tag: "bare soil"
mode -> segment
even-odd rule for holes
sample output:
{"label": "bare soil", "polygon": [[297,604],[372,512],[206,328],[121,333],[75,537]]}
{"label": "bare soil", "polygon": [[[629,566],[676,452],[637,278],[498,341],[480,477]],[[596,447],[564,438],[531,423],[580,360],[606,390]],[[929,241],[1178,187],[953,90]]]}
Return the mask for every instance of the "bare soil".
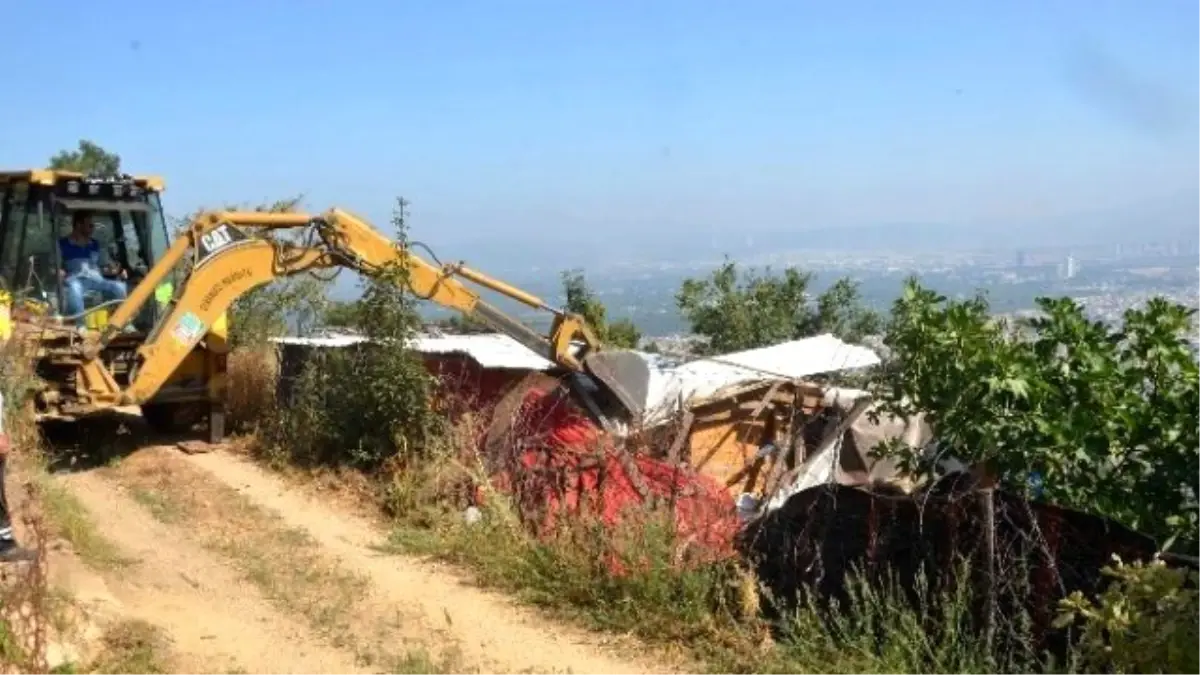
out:
{"label": "bare soil", "polygon": [[92,559],[68,547],[52,552],[51,579],[98,618],[140,621],[155,627],[167,637],[160,660],[166,672],[510,672],[639,673],[671,670],[625,636],[605,636],[555,622],[499,594],[479,589],[461,572],[429,562],[378,551],[386,536],[376,521],[293,485],[225,448],[190,456],[173,445],[150,445],[100,467],[53,474],[49,479],[75,498],[94,530],[94,538],[107,541],[120,554]]}

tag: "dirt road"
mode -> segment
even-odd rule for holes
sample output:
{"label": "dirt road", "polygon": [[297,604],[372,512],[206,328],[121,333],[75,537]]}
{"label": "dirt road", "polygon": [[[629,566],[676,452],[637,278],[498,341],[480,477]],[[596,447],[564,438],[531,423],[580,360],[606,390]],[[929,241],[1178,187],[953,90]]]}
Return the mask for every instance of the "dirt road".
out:
{"label": "dirt road", "polygon": [[552,622],[502,596],[479,589],[459,573],[428,562],[376,551],[385,534],[367,519],[323,502],[234,454],[222,450],[190,456],[171,446],[150,446],[101,467],[53,474],[49,479],[74,501],[95,530],[87,545],[53,558],[55,581],[98,614],[139,620],[160,630],[168,638],[164,668],[173,672],[592,672],[615,673],[667,672],[665,665],[648,660],[645,650],[630,650],[629,640],[602,636]]}

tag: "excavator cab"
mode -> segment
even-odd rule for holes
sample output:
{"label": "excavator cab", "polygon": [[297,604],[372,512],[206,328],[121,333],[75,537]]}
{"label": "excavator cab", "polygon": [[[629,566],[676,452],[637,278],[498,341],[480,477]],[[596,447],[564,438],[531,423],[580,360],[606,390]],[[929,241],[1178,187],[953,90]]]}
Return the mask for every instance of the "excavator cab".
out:
{"label": "excavator cab", "polygon": [[[62,317],[70,324],[75,318],[68,316],[59,241],[71,233],[73,216],[81,211],[90,215],[94,227],[92,235],[99,245],[101,261],[111,273],[110,280],[132,290],[170,244],[160,197],[164,184],[157,178],[127,176],[88,176],[66,171],[35,170],[0,173],[0,287],[10,298],[9,303],[41,315]],[[84,326],[98,331],[107,324],[107,316],[120,300],[107,300],[88,288],[84,293]],[[153,327],[162,311],[161,303],[148,303],[131,324],[132,331],[146,333]],[[170,298],[169,282],[164,283],[163,296]]]}
{"label": "excavator cab", "polygon": [[[128,386],[134,376],[137,350],[152,337],[155,328],[169,311],[180,271],[173,269],[159,276],[152,294],[93,357],[80,359],[80,345],[99,338],[122,303],[119,298],[106,299],[90,285],[84,287],[82,316],[69,316],[60,241],[71,233],[74,215],[85,211],[92,221],[91,237],[98,244],[104,277],[131,293],[165,255],[171,243],[161,201],[164,184],[160,178],[123,175],[101,176],[44,169],[0,172],[0,344],[10,339],[35,347],[35,369],[41,383],[33,398],[40,419],[77,419],[111,408],[120,401],[104,392]],[[154,397],[141,403],[142,412],[151,426],[168,430],[189,426],[211,408],[213,397],[208,385],[224,373],[225,348],[221,326],[213,326],[216,335],[190,352]]]}

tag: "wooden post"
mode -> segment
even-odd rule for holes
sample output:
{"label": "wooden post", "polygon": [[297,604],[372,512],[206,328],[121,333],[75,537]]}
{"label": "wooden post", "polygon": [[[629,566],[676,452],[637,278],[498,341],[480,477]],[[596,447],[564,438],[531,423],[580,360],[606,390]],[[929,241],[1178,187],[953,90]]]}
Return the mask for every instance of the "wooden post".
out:
{"label": "wooden post", "polygon": [[[859,398],[843,418],[827,431],[815,450],[802,461],[800,461],[783,476],[771,493],[764,495],[764,503],[768,505],[775,501],[778,493],[795,481],[801,471],[812,458],[819,456],[840,442],[846,432],[873,402],[871,396],[864,396]],[[831,482],[838,482],[838,475],[840,471],[840,446],[837,455],[830,458],[833,463],[831,471]],[[775,505],[781,506],[782,502]]]}
{"label": "wooden post", "polygon": [[983,542],[985,571],[984,586],[984,631],[987,648],[991,649],[994,642],[996,599],[995,561],[996,545],[995,528],[994,489],[989,487],[978,491],[978,504],[981,511],[983,526]]}

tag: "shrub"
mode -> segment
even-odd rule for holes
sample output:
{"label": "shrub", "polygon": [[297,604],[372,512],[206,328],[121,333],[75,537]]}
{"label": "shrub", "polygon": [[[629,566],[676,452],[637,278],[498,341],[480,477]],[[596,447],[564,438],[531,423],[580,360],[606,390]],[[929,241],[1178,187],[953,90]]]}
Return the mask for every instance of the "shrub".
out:
{"label": "shrub", "polygon": [[1116,560],[1103,571],[1114,580],[1097,599],[1088,599],[1077,592],[1062,601],[1058,625],[1063,627],[1076,623],[1083,624],[1079,644],[1083,664],[1089,672],[1140,673],[1183,673],[1200,672],[1200,630],[1197,625],[1200,608],[1197,592],[1197,574],[1195,570],[1168,567],[1162,560],[1128,563]]}
{"label": "shrub", "polygon": [[[375,472],[390,464],[405,465],[412,459],[426,455],[437,436],[439,421],[430,404],[432,378],[407,345],[422,325],[408,283],[407,268],[399,261],[371,272],[356,310],[349,313],[369,343],[354,348],[317,352],[296,384],[294,401],[272,418],[264,435],[268,450],[276,459],[285,458],[303,465],[344,465]],[[406,202],[401,199],[393,219],[400,247],[406,244]]]}
{"label": "shrub", "polygon": [[[1044,316],[1016,329],[992,318],[984,298],[952,302],[910,280],[895,305],[885,341],[893,355],[876,390],[884,411],[904,416],[923,411],[935,431],[939,453],[954,456],[968,465],[988,464],[1007,488],[1025,494],[1037,493],[1048,502],[1106,516],[1163,541],[1177,536],[1183,550],[1195,551],[1200,487],[1200,372],[1184,336],[1196,311],[1157,297],[1141,309],[1126,311],[1122,325],[1115,328],[1087,318],[1082,306],[1067,298],[1037,300]],[[928,472],[932,457],[921,449],[893,448],[905,470]]]}

